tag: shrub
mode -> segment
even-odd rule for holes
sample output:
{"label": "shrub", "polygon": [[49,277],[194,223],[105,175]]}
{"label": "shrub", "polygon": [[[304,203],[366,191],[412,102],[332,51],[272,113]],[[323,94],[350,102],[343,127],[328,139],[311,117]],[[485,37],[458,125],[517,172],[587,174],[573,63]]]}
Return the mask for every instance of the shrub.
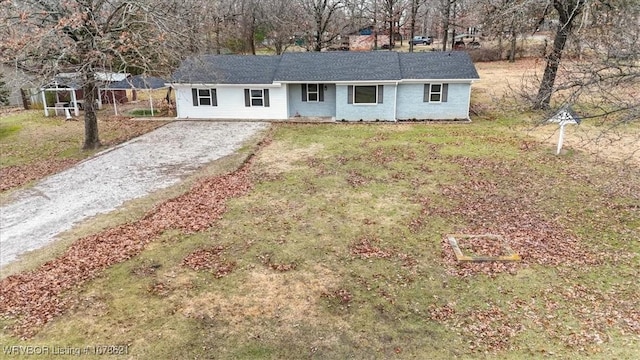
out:
{"label": "shrub", "polygon": [[471,49],[467,51],[471,58],[475,62],[483,62],[496,61],[501,60],[501,52],[499,49],[487,48],[480,48],[478,49]]}
{"label": "shrub", "polygon": [[9,100],[10,92],[5,83],[2,72],[1,74],[0,72],[0,106],[4,106],[9,105]]}

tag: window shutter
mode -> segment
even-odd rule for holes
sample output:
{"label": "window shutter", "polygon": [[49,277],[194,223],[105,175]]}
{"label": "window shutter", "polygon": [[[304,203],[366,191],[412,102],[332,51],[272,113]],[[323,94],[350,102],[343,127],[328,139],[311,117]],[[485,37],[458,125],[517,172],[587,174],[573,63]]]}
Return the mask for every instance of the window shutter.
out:
{"label": "window shutter", "polygon": [[424,86],[423,102],[429,102],[430,84],[428,83],[427,82]]}
{"label": "window shutter", "polygon": [[377,99],[377,103],[381,104],[383,103],[384,91],[384,85],[378,85],[377,90],[378,90],[377,93],[378,98]]}
{"label": "window shutter", "polygon": [[322,84],[318,84],[319,94],[319,100],[320,102],[324,102],[324,85]]}
{"label": "window shutter", "polygon": [[250,90],[248,89],[244,89],[245,105],[246,107],[250,107],[251,105]]}
{"label": "window shutter", "polygon": [[263,102],[265,107],[269,107],[270,106],[269,99],[269,89],[264,89],[264,94],[263,92],[264,98],[264,102]]}
{"label": "window shutter", "polygon": [[305,102],[307,101],[307,85],[305,84],[301,84],[302,92],[302,101]]}
{"label": "window shutter", "polygon": [[197,106],[199,105],[198,98],[198,89],[192,88],[192,92],[193,106]]}
{"label": "window shutter", "polygon": [[211,89],[212,105],[213,106],[217,106],[217,90],[215,89]]}
{"label": "window shutter", "polygon": [[443,102],[447,102],[448,96],[448,84],[443,84],[442,89],[442,94],[441,101]]}
{"label": "window shutter", "polygon": [[349,104],[353,104],[353,93],[354,89],[353,85],[349,85],[348,88],[348,96],[347,103]]}

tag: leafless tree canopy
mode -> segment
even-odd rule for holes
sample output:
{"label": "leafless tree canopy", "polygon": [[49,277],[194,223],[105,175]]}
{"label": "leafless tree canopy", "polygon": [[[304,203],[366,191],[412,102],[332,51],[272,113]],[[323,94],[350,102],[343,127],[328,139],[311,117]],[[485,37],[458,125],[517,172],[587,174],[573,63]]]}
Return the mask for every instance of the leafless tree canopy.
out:
{"label": "leafless tree canopy", "polygon": [[69,0],[65,1],[51,0],[17,0],[5,1],[2,7],[3,25],[2,61],[15,64],[27,72],[40,74],[44,82],[59,72],[78,72],[78,80],[84,91],[85,111],[85,137],[84,148],[95,148],[100,145],[95,111],[96,87],[95,73],[105,71],[125,71],[139,73],[152,73],[167,70],[176,62],[176,51],[180,50],[175,39],[177,32],[171,21],[173,16],[169,10],[171,5],[176,5],[143,0]]}
{"label": "leafless tree canopy", "polygon": [[[236,53],[255,54],[257,48],[267,48],[279,54],[294,46],[311,51],[324,51],[349,36],[367,30],[375,36],[375,47],[394,46],[396,34],[432,36],[440,40],[440,50],[452,50],[457,35],[466,32],[469,27],[477,28],[485,39],[498,39],[501,57],[502,39],[508,41],[509,59],[515,61],[517,38],[538,32],[543,24],[550,33],[550,50],[545,52],[546,68],[534,94],[527,94],[532,107],[543,109],[554,108],[565,102],[583,105],[585,113],[625,121],[635,120],[640,99],[638,92],[640,19],[640,3],[635,0],[210,0],[1,0],[0,60],[46,79],[59,72],[77,72],[82,75],[87,107],[85,114],[86,136],[85,147],[92,148],[99,145],[95,113],[91,106],[95,87],[93,74],[98,71],[120,71],[166,75],[187,55],[208,53]],[[389,44],[378,44],[377,34],[388,34]]]}

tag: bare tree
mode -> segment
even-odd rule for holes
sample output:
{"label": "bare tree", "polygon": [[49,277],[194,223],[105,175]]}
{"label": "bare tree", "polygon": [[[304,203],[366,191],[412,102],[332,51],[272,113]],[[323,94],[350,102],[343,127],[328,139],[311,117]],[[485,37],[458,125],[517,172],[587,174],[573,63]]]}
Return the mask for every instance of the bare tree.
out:
{"label": "bare tree", "polygon": [[588,111],[586,118],[595,118],[603,120],[613,120],[613,123],[636,122],[640,119],[640,68],[638,61],[640,61],[640,4],[633,1],[621,1],[615,2],[596,1],[584,4],[583,13],[573,31],[573,38],[580,40],[585,54],[581,57],[576,56],[560,66],[561,75],[553,84],[553,93],[558,95],[559,101],[580,104]]}
{"label": "bare tree", "polygon": [[502,57],[502,42],[506,34],[510,45],[508,56],[510,62],[515,62],[517,39],[519,35],[536,33],[540,24],[540,19],[544,19],[547,14],[550,4],[546,2],[527,0],[484,0],[477,3],[477,10],[482,18],[483,28],[483,32],[498,39],[498,48]]}
{"label": "bare tree", "polygon": [[340,35],[341,26],[337,23],[336,19],[343,6],[342,0],[299,0],[308,17],[306,29],[310,31],[312,47],[314,51],[320,51],[324,48]]}
{"label": "bare tree", "polygon": [[300,3],[292,2],[288,0],[266,0],[261,3],[264,27],[267,31],[267,38],[270,44],[273,48],[276,54],[282,54],[287,48],[293,44],[293,36],[300,28],[300,22],[305,15]]}
{"label": "bare tree", "polygon": [[414,52],[414,45],[412,40],[416,34],[415,35],[416,28],[416,24],[419,10],[421,6],[425,3],[424,0],[410,0],[409,16],[410,28],[409,48],[409,52]]}
{"label": "bare tree", "polygon": [[382,3],[384,11],[385,20],[388,24],[389,28],[389,49],[392,49],[394,45],[396,30],[396,24],[398,24],[400,20],[402,12],[404,9],[404,1],[400,0],[383,0]]}
{"label": "bare tree", "polygon": [[442,51],[446,51],[448,42],[448,38],[451,24],[452,20],[452,16],[454,16],[455,12],[456,0],[441,0],[441,11],[443,23],[442,28],[443,33],[442,36]]}
{"label": "bare tree", "polygon": [[4,3],[4,24],[11,30],[9,39],[2,44],[2,62],[10,61],[19,63],[21,67],[46,78],[58,72],[77,72],[83,89],[85,134],[83,149],[93,149],[100,146],[96,113],[97,80],[96,73],[107,70],[119,71],[134,68],[140,71],[149,71],[170,66],[174,58],[166,49],[178,49],[165,44],[177,45],[171,42],[172,30],[166,26],[170,14],[164,11],[165,7],[152,6],[150,2],[139,0],[92,1],[88,0],[18,0]]}
{"label": "bare tree", "polygon": [[579,19],[587,0],[553,0],[553,6],[558,16],[558,24],[556,33],[554,38],[553,47],[551,52],[547,59],[545,70],[535,101],[534,108],[541,109],[549,108],[551,98],[557,73],[565,46],[570,35],[571,35],[577,19]]}

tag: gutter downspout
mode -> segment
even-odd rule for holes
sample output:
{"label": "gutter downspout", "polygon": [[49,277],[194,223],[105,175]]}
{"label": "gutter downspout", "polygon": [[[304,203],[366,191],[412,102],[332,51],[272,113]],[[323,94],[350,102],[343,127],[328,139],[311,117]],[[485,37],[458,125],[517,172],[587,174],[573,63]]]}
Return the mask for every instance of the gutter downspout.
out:
{"label": "gutter downspout", "polygon": [[467,110],[467,117],[471,122],[470,115],[470,108],[471,94],[471,90],[473,83],[473,79],[469,84],[469,90]]}
{"label": "gutter downspout", "polygon": [[395,87],[394,106],[394,122],[396,122],[398,121],[397,112],[397,107],[398,91],[398,87],[399,81],[396,81],[395,83]]}

